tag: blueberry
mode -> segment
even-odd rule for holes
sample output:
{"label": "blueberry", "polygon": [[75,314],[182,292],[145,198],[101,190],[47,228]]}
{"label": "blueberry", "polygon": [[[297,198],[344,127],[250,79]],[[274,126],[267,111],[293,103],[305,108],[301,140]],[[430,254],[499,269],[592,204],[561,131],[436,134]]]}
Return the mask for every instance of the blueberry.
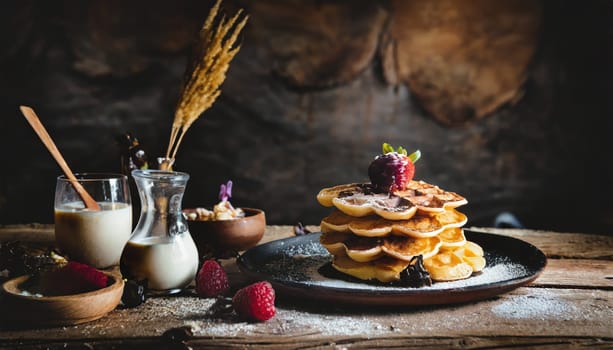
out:
{"label": "blueberry", "polygon": [[124,306],[130,308],[138,306],[143,303],[146,299],[146,281],[124,280],[125,282],[122,298],[122,302]]}

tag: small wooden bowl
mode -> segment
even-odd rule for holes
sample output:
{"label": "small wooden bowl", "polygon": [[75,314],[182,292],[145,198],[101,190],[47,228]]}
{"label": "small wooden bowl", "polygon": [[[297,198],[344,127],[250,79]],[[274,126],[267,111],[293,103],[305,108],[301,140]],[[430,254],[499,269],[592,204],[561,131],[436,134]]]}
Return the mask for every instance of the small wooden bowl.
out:
{"label": "small wooden bowl", "polygon": [[[245,217],[231,220],[204,221],[192,220],[188,220],[189,229],[201,256],[212,249],[219,251],[242,251],[250,248],[256,245],[262,239],[266,226],[265,212],[259,209],[249,208],[240,208],[245,212]],[[195,211],[195,209],[183,209],[184,213],[188,214]]]}
{"label": "small wooden bowl", "polygon": [[115,309],[120,302],[123,293],[124,285],[124,280],[114,273],[102,271],[109,276],[110,286],[90,292],[68,295],[40,297],[24,295],[20,286],[29,279],[30,275],[21,276],[5,282],[2,287],[5,294],[3,302],[2,319],[9,324],[14,324],[32,326],[65,326],[78,324],[98,319]]}

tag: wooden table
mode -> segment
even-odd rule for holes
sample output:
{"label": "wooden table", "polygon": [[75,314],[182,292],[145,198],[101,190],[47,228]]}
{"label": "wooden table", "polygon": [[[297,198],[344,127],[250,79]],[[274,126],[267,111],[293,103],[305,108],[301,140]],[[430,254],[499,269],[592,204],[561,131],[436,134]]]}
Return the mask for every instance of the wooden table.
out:
{"label": "wooden table", "polygon": [[[525,230],[482,228],[471,228],[472,230],[511,236],[530,242],[545,252],[549,259],[546,269],[536,281],[530,285],[487,300],[459,305],[392,308],[378,308],[307,305],[298,301],[278,301],[276,317],[264,323],[244,323],[232,315],[216,318],[208,314],[214,299],[199,298],[189,293],[181,296],[151,298],[135,309],[116,309],[102,319],[81,325],[57,328],[0,330],[0,349],[60,349],[187,348],[202,349],[239,348],[278,349],[298,348],[306,349],[385,348],[547,348],[613,348],[613,236],[607,236]],[[19,239],[53,243],[52,226],[0,226],[0,241]],[[268,226],[264,242],[293,235],[292,226]],[[246,283],[232,259],[223,262],[235,287]],[[167,330],[189,326],[193,335],[183,342],[173,341]]]}

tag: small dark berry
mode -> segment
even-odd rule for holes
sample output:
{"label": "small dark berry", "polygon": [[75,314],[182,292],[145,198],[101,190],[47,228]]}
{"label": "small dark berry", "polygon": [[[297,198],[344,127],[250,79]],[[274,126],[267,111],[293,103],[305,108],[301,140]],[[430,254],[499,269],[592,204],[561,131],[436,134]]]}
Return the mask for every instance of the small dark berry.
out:
{"label": "small dark berry", "polygon": [[130,308],[138,306],[142,304],[146,299],[146,282],[141,282],[133,280],[124,280],[124,288],[122,296],[122,304],[126,307]]}

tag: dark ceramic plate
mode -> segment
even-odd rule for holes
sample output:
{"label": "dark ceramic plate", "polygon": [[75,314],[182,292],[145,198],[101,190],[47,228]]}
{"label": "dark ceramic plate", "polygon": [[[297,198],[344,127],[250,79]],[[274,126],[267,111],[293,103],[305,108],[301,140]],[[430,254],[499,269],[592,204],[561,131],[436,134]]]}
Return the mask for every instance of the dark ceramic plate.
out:
{"label": "dark ceramic plate", "polygon": [[459,303],[480,300],[504,293],[530,283],[538,277],[545,267],[547,260],[542,251],[527,242],[511,237],[465,230],[466,239],[481,245],[485,252],[486,266],[483,271],[467,279],[450,282],[437,282],[432,285],[418,288],[393,286],[377,283],[367,283],[339,273],[330,266],[331,256],[324,247],[319,244],[320,233],[282,239],[257,246],[243,253],[237,260],[238,267],[251,278],[270,281],[278,294],[287,297],[294,297],[303,300],[316,300],[329,302],[374,305],[427,305]]}

